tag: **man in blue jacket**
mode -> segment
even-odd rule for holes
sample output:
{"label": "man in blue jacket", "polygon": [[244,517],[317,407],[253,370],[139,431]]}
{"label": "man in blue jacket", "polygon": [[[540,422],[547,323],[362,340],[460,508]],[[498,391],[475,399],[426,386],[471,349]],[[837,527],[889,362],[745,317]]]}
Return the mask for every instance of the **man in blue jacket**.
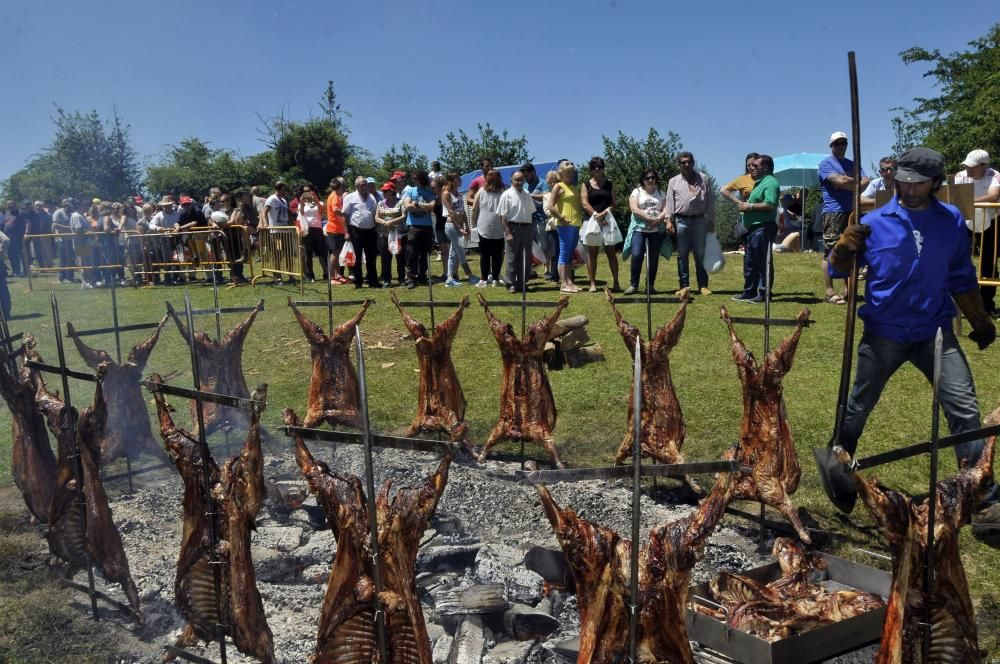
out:
{"label": "man in blue jacket", "polygon": [[[985,311],[979,291],[963,217],[956,207],[942,203],[933,195],[944,181],[942,154],[922,146],[905,152],[898,160],[895,184],[896,196],[889,204],[866,215],[860,224],[848,226],[830,253],[830,270],[838,276],[846,275],[856,254],[859,266],[868,265],[865,301],[858,314],[865,324],[858,350],[856,375],[838,442],[853,456],[867,419],[889,379],[904,362],[911,362],[931,381],[933,375],[935,334],[939,328],[944,332],[940,390],[941,405],[953,434],[980,428],[980,413],[971,371],[950,325],[957,306],[972,325],[969,337],[983,351],[996,337],[995,325]],[[973,519],[975,535],[1000,534],[1000,493],[993,483]],[[857,493],[853,483],[839,465],[827,471],[832,500],[841,510],[853,505]],[[959,461],[976,462],[985,446],[982,439],[954,446]]]}

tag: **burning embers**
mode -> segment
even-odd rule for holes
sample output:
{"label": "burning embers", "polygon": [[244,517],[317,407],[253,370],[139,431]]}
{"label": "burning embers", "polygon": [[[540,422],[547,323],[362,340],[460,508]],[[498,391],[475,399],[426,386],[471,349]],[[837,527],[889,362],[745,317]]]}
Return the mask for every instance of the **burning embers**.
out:
{"label": "burning embers", "polygon": [[[267,662],[274,662],[273,637],[265,617],[250,551],[250,534],[265,497],[259,427],[260,409],[252,410],[248,435],[240,454],[228,460],[221,470],[212,458],[203,456],[196,437],[175,426],[171,414],[172,408],[161,393],[154,391],[161,433],[165,449],[179,472],[184,484],[182,540],[175,579],[175,599],[179,610],[189,623],[174,645],[185,647],[199,640],[209,641],[216,638],[216,625],[221,624],[232,638],[238,650]],[[217,603],[212,561],[220,570],[221,592]],[[264,403],[267,386],[260,386],[253,394],[254,401]],[[210,509],[210,497],[206,492],[206,474],[216,509]],[[212,530],[219,544],[212,550]],[[155,373],[152,382],[163,382]],[[209,523],[205,515],[212,515],[213,522]]]}
{"label": "burning embers", "polygon": [[[317,664],[376,661],[378,648],[375,616],[377,609],[384,611],[389,664],[429,664],[432,660],[429,640],[415,584],[415,561],[420,540],[446,486],[451,455],[445,457],[434,474],[418,487],[401,487],[390,501],[391,481],[386,481],[377,494],[374,507],[378,526],[378,558],[381,575],[377,578],[368,520],[369,501],[357,476],[332,472],[326,464],[315,459],[300,437],[296,437],[295,455],[300,468],[323,509],[336,537],[337,549],[321,611],[317,644],[313,661]],[[299,418],[290,408],[282,414],[287,426],[300,426]],[[381,581],[382,592],[376,596],[376,584]]]}

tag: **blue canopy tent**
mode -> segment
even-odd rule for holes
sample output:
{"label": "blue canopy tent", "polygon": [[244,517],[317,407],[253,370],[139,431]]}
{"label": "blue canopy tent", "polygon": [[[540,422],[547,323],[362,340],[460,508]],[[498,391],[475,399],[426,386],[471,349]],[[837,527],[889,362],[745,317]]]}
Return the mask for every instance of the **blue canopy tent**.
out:
{"label": "blue canopy tent", "polygon": [[[546,175],[550,170],[554,170],[558,164],[557,160],[552,162],[547,162],[533,163],[536,171],[540,179],[544,181]],[[516,164],[494,168],[500,173],[504,186],[509,186],[511,174],[519,168],[522,164]],[[482,174],[482,170],[479,169],[462,175],[460,191],[464,192],[468,190],[472,180]]]}
{"label": "blue canopy tent", "polygon": [[801,152],[781,156],[774,158],[774,175],[783,187],[799,187],[806,188],[818,185],[817,171],[819,163],[830,154]]}

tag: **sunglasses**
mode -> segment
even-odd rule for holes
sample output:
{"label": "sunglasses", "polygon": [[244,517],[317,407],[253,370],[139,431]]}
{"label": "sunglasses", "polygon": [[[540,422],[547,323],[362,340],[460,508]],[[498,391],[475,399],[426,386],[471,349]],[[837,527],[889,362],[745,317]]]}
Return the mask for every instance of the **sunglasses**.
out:
{"label": "sunglasses", "polygon": [[880,167],[879,170],[881,172],[894,172],[898,169],[894,166],[889,166],[887,167]]}
{"label": "sunglasses", "polygon": [[679,161],[680,166],[681,165],[692,165],[693,163],[692,161],[688,160],[683,160]]}
{"label": "sunglasses", "polygon": [[648,176],[644,177],[644,181],[656,181],[658,177],[651,175]]}
{"label": "sunglasses", "polygon": [[605,166],[603,165],[595,165],[592,170],[605,170]]}
{"label": "sunglasses", "polygon": [[834,142],[833,141],[832,145],[839,146],[843,145],[846,146],[848,142],[845,140],[838,140]]}

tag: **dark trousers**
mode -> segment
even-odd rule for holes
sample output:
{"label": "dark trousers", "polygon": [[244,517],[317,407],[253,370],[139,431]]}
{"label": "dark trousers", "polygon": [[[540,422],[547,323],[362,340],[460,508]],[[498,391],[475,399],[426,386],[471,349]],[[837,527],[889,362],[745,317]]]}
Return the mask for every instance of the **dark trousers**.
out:
{"label": "dark trousers", "polygon": [[5,318],[9,318],[11,313],[11,298],[7,281],[7,269],[5,264],[0,260],[0,308],[3,312]]}
{"label": "dark trousers", "polygon": [[521,290],[525,283],[525,272],[531,273],[531,259],[532,243],[534,239],[534,228],[532,223],[508,223],[513,238],[505,244],[506,266],[506,278],[509,285],[513,285],[517,290]]}
{"label": "dark trousers", "polygon": [[550,280],[559,283],[558,268],[559,242],[558,232],[555,230],[550,230],[546,232],[548,240],[548,255],[550,256],[548,268],[548,272],[550,276]]}
{"label": "dark trousers", "polygon": [[23,247],[23,236],[15,236],[9,238],[8,252],[7,252],[11,267],[12,276],[20,276],[24,274],[24,267],[22,259]]}
{"label": "dark trousers", "polygon": [[[973,238],[974,246],[978,246],[980,254],[980,265],[979,277],[986,279],[997,279],[996,261],[997,251],[996,233],[1000,232],[994,224],[981,234],[977,234]],[[979,287],[985,308],[988,313],[993,313],[996,309],[995,298],[998,287],[986,285]]]}
{"label": "dark trousers", "polygon": [[378,247],[380,259],[380,280],[384,283],[390,283],[392,280],[392,264],[395,259],[397,280],[401,282],[405,277],[407,238],[407,234],[400,234],[400,251],[394,257],[389,250],[388,235],[378,235]]}
{"label": "dark trousers", "polygon": [[329,280],[328,271],[328,253],[325,238],[323,234],[322,228],[309,227],[307,235],[301,238],[301,242],[304,249],[304,267],[303,274],[306,279],[315,280],[314,264],[314,259],[319,259],[321,263],[324,281]]}
{"label": "dark trousers", "polygon": [[654,288],[658,269],[658,261],[660,257],[660,250],[666,234],[662,232],[647,233],[633,232],[630,253],[631,262],[630,269],[630,286],[645,293],[646,283],[639,283],[644,259],[648,252],[649,258],[649,263],[647,267],[647,276],[650,289]]}
{"label": "dark trousers", "polygon": [[230,264],[230,274],[232,282],[237,282],[244,279],[244,262],[250,257],[244,256],[241,232],[237,229],[227,227],[224,229],[225,237],[225,249],[226,257]]}
{"label": "dark trousers", "polygon": [[406,250],[406,282],[426,281],[428,271],[427,258],[434,244],[434,226],[427,226],[409,226]]}
{"label": "dark trousers", "polygon": [[[377,232],[375,228],[367,229],[361,229],[354,226],[348,225],[349,238],[354,248],[356,259],[352,271],[355,287],[360,288],[365,276],[370,287],[378,287],[377,268],[378,249]],[[364,262],[364,276],[362,272],[362,258]]]}
{"label": "dark trousers", "polygon": [[59,273],[61,279],[72,281],[75,275],[76,257],[72,241],[68,239],[61,239],[58,244],[60,267],[69,269],[61,269]]}
{"label": "dark trousers", "polygon": [[491,239],[480,236],[479,241],[481,277],[485,281],[491,277],[494,279],[499,280],[502,274],[502,267],[504,251],[504,242],[503,238],[495,239]]}
{"label": "dark trousers", "polygon": [[[744,271],[744,284],[743,297],[752,298],[763,292],[765,285],[764,277],[766,270],[768,252],[777,232],[776,224],[770,223],[754,229],[745,236]],[[768,281],[769,286],[773,286],[774,276],[773,262]]]}

